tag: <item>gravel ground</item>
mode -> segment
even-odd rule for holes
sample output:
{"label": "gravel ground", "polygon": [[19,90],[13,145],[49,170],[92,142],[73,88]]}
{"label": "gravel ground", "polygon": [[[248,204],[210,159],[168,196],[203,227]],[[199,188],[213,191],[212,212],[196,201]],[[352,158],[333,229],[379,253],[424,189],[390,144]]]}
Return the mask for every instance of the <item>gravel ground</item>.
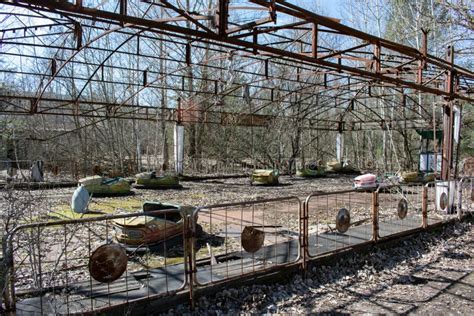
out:
{"label": "gravel ground", "polygon": [[451,314],[471,314],[474,309],[474,274],[472,218],[470,220],[445,227],[441,230],[417,235],[387,247],[377,247],[367,254],[354,253],[352,257],[339,260],[329,266],[318,266],[312,268],[306,279],[302,279],[298,274],[285,284],[261,285],[246,286],[239,288],[228,288],[214,295],[203,297],[198,300],[196,309],[191,313],[188,305],[181,305],[169,310],[168,314],[222,315],[227,314],[276,314],[341,313],[375,313],[392,314],[405,313],[446,315]]}

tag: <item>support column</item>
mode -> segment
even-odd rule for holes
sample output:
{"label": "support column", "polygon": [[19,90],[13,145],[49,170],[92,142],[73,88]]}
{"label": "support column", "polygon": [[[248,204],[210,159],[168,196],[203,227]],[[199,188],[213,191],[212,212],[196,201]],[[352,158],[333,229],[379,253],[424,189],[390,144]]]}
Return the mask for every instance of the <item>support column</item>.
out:
{"label": "support column", "polygon": [[337,133],[336,140],[336,155],[337,161],[342,163],[344,146],[344,136],[342,131],[341,131]]}
{"label": "support column", "polygon": [[[462,115],[462,104],[458,103],[453,109],[453,139],[456,144],[456,156],[454,164],[454,178],[457,178],[459,174],[459,163],[460,155],[461,137]],[[454,145],[453,147],[453,152],[454,150]]]}
{"label": "support column", "polygon": [[[446,103],[443,107],[443,137],[442,154],[441,177],[442,180],[449,180],[450,175],[451,173],[453,157],[453,144],[454,112],[454,97],[453,97],[455,90],[455,74],[453,68],[447,72],[445,83],[445,89],[451,96],[448,98]],[[454,63],[454,48],[450,45],[447,52],[447,60],[452,66]]]}
{"label": "support column", "polygon": [[182,175],[183,173],[184,150],[184,126],[177,123],[175,126],[174,131],[174,155],[175,167],[175,171],[178,175]]}
{"label": "support column", "polygon": [[219,6],[217,14],[218,14],[217,21],[218,30],[219,36],[224,37],[228,36],[227,35],[226,33],[228,25],[228,16],[229,4],[229,0],[219,0]]}
{"label": "support column", "polygon": [[441,178],[443,180],[449,180],[449,175],[450,177],[452,163],[453,133],[454,118],[453,111],[453,101],[449,101],[443,108],[443,142],[442,155]]}

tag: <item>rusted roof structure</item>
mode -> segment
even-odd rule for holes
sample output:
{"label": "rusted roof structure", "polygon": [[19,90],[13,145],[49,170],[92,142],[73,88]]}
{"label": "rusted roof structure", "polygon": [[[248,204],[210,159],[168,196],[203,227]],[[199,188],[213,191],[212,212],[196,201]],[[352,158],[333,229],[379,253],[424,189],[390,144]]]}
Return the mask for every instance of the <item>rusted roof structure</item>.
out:
{"label": "rusted roof structure", "polygon": [[1,113],[67,115],[93,118],[89,125],[111,118],[192,122],[262,126],[274,119],[302,122],[306,128],[338,131],[389,128],[393,127],[414,128],[433,127],[432,104],[445,105],[449,113],[454,100],[473,102],[474,72],[454,64],[454,47],[448,47],[445,59],[428,54],[427,32],[423,31],[423,44],[420,50],[377,37],[341,24],[339,20],[314,13],[283,0],[250,0],[244,1],[218,0],[215,6],[204,7],[192,2],[192,8],[184,10],[180,1],[163,0],[69,1],[37,0],[7,1],[2,13],[4,21],[14,21],[7,16],[12,15],[17,19],[1,30],[2,58],[17,67],[1,69],[5,73],[11,72],[24,86],[0,89]]}

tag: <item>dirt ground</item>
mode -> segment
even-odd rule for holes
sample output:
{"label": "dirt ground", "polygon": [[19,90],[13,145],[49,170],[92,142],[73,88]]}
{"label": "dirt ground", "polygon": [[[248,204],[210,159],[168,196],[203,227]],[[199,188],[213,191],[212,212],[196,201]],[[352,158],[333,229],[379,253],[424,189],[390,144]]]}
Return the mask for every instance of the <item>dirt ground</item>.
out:
{"label": "dirt ground", "polygon": [[[100,201],[121,201],[125,204],[129,201],[138,201],[142,202],[150,200],[186,205],[201,206],[222,203],[227,203],[276,197],[293,196],[304,198],[310,193],[318,191],[333,191],[347,189],[351,188],[353,176],[342,176],[323,178],[307,179],[296,177],[282,176],[280,179],[280,185],[274,186],[249,185],[249,178],[235,178],[214,180],[196,181],[181,181],[183,189],[163,190],[133,189],[134,194],[130,196],[107,198],[93,198],[93,200]],[[58,204],[69,204],[73,192],[75,188],[57,188],[55,189],[30,191],[33,196],[38,197],[36,206],[51,207]],[[120,208],[120,203],[113,204]]]}

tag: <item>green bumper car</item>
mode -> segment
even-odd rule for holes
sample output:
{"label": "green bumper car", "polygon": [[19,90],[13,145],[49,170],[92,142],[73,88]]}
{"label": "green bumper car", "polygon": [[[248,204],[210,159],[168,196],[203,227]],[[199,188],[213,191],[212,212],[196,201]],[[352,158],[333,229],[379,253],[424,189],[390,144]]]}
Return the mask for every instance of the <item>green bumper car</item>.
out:
{"label": "green bumper car", "polygon": [[415,171],[403,171],[405,172],[401,172],[400,178],[402,183],[423,183],[432,182],[436,180],[434,173],[426,173]]}
{"label": "green bumper car", "polygon": [[277,185],[279,182],[279,171],[275,169],[256,169],[258,170],[254,170],[251,176],[251,185],[255,182],[266,185]]}
{"label": "green bumper car", "polygon": [[335,161],[331,161],[326,163],[326,171],[330,173],[345,174],[360,174],[360,171],[358,170],[352,165],[348,162],[340,163],[342,162]]}
{"label": "green bumper car", "polygon": [[91,176],[79,180],[79,184],[83,186],[89,193],[96,197],[101,196],[114,196],[127,195],[131,194],[131,187],[128,181],[124,179],[119,177],[113,178],[106,178],[99,176]]}
{"label": "green bumper car", "polygon": [[301,169],[297,171],[297,176],[304,177],[323,177],[326,175],[325,171],[323,167],[318,167],[316,163],[313,162],[306,165]]}
{"label": "green bumper car", "polygon": [[145,172],[136,175],[136,182],[135,187],[139,188],[154,189],[175,189],[182,188],[182,185],[179,184],[179,180],[178,176],[174,175],[170,175],[156,176],[156,172]]}

